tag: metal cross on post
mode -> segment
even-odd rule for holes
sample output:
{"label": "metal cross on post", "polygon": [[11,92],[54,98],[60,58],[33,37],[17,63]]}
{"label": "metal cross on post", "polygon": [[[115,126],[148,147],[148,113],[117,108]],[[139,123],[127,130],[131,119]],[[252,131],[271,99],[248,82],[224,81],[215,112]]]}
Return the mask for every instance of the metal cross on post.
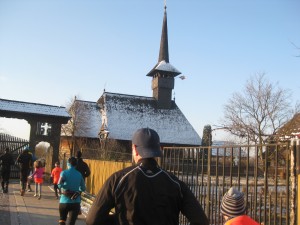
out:
{"label": "metal cross on post", "polygon": [[45,135],[46,136],[50,135],[51,131],[51,126],[52,128],[51,124],[46,123],[42,123],[41,126],[41,135]]}

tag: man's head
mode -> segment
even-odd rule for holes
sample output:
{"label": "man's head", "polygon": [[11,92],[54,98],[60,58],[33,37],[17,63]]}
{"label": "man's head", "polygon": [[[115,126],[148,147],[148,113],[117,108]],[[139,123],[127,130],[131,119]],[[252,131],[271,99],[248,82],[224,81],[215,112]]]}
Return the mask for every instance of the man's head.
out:
{"label": "man's head", "polygon": [[224,217],[225,216],[230,217],[234,217],[239,216],[245,214],[246,208],[245,202],[244,199],[244,194],[233,187],[232,186],[224,196],[223,196],[221,204],[221,208],[220,210]]}
{"label": "man's head", "polygon": [[29,146],[26,146],[23,150],[24,153],[28,153],[29,151]]}
{"label": "man's head", "polygon": [[137,130],[134,134],[132,140],[132,145],[133,149],[137,155],[138,154],[141,158],[149,158],[162,157],[162,152],[160,148],[160,140],[159,136],[155,130],[148,128],[144,128]]}
{"label": "man's head", "polygon": [[70,157],[68,160],[68,164],[73,167],[75,167],[77,164],[77,159],[74,157]]}
{"label": "man's head", "polygon": [[82,156],[82,155],[81,151],[77,151],[76,153],[76,157],[79,158],[83,157]]}

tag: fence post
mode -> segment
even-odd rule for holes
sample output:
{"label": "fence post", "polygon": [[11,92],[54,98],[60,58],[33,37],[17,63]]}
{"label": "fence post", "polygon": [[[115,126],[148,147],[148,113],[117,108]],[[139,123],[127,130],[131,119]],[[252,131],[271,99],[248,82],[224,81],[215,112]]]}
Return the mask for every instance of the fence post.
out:
{"label": "fence post", "polygon": [[300,224],[300,189],[299,191],[300,183],[300,140],[298,139],[297,138],[296,145],[296,165],[297,181],[297,215],[296,213],[297,220],[297,224]]}
{"label": "fence post", "polygon": [[211,147],[207,147],[208,152],[207,169],[207,188],[206,205],[206,209],[205,211],[206,215],[210,221],[211,203],[211,179],[210,175],[211,169],[211,159],[212,149]]}

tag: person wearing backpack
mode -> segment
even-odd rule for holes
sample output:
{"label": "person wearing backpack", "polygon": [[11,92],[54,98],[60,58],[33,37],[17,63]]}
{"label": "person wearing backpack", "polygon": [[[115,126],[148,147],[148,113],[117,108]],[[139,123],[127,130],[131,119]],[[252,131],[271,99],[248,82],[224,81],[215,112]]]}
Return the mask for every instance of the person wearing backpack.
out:
{"label": "person wearing backpack", "polygon": [[90,174],[91,173],[88,164],[84,162],[82,158],[82,154],[81,151],[77,151],[76,156],[77,160],[77,164],[76,168],[82,175],[85,182],[85,178],[87,178]]}

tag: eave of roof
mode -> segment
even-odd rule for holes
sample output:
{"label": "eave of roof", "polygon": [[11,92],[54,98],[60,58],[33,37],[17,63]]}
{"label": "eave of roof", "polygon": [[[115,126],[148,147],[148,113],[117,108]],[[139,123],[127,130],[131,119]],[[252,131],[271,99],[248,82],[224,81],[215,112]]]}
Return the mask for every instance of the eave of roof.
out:
{"label": "eave of roof", "polygon": [[22,114],[26,115],[27,114],[45,116],[59,117],[62,118],[69,119],[70,117],[65,107],[49,105],[41,104],[37,103],[33,103],[17,101],[4,99],[0,99],[0,117],[2,115],[1,114],[16,113]]}

